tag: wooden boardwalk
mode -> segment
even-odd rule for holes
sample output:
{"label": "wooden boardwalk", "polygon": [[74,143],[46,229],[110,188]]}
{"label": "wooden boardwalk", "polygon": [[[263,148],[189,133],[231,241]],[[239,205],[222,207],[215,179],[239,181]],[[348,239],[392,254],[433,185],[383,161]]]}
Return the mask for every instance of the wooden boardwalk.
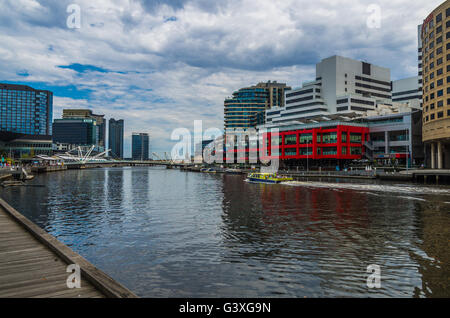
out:
{"label": "wooden boardwalk", "polygon": [[[37,226],[12,208],[0,198],[0,298],[22,298],[39,297],[52,298],[56,297],[63,298],[102,298],[106,297],[129,298],[137,297],[130,291],[96,268],[86,260]],[[66,272],[67,266],[71,264],[78,264],[81,269],[81,288],[68,289],[66,281],[71,273]]]}

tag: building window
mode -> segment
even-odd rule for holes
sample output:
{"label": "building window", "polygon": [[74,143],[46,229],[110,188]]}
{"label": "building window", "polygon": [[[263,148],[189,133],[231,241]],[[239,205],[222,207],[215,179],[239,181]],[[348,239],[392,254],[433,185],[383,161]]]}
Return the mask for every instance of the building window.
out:
{"label": "building window", "polygon": [[285,152],[285,156],[296,156],[297,154],[297,149],[286,149]]}
{"label": "building window", "polygon": [[312,134],[302,134],[300,137],[300,144],[312,144],[313,137]]}
{"label": "building window", "polygon": [[285,141],[284,144],[287,145],[293,145],[297,144],[297,135],[286,135],[284,141]]}
{"label": "building window", "polygon": [[362,137],[360,133],[350,133],[350,142],[353,143],[361,143],[362,139]]}
{"label": "building window", "polygon": [[430,116],[430,120],[434,120],[435,118],[435,114],[431,114]]}
{"label": "building window", "polygon": [[436,17],[436,24],[442,21],[442,13],[439,13]]}
{"label": "building window", "polygon": [[362,152],[360,147],[350,147],[350,151],[351,155],[361,155]]}
{"label": "building window", "polygon": [[442,118],[443,116],[443,111],[437,113],[437,118]]}
{"label": "building window", "polygon": [[443,107],[443,103],[444,104],[442,100],[437,102],[437,107]]}
{"label": "building window", "polygon": [[371,75],[371,64],[363,62],[362,63],[362,73],[366,75]]}
{"label": "building window", "polygon": [[438,92],[437,90],[437,97],[442,97],[443,95],[443,90],[439,90]]}

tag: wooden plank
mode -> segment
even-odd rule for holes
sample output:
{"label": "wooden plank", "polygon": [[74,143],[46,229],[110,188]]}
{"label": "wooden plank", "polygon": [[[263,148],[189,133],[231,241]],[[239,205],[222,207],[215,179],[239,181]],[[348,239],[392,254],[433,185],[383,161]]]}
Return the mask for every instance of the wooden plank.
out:
{"label": "wooden plank", "polygon": [[69,288],[66,286],[66,281],[60,278],[53,278],[53,280],[35,284],[31,286],[29,285],[13,288],[6,290],[0,290],[0,298],[26,298],[36,296],[45,293],[49,293],[65,291]]}
{"label": "wooden plank", "polygon": [[[37,226],[7,204],[4,200],[0,199],[0,297],[105,297],[121,297],[133,298],[137,296],[105,274],[79,255]],[[65,271],[68,264],[78,264],[81,269],[82,289],[68,289],[66,281],[70,274]]]}
{"label": "wooden plank", "polygon": [[69,277],[70,273],[67,273],[64,269],[64,267],[59,267],[52,266],[54,267],[50,267],[42,268],[38,270],[28,271],[19,271],[11,272],[8,274],[0,274],[0,290],[6,285],[11,282],[21,282],[30,280],[36,278],[42,278],[53,275],[58,274],[63,274]]}
{"label": "wooden plank", "polygon": [[105,297],[101,294],[95,289],[79,289],[73,288],[75,289],[70,289],[66,291],[58,292],[48,293],[44,295],[36,297],[37,298],[103,298]]}
{"label": "wooden plank", "polygon": [[[47,268],[51,268],[55,271],[59,270],[61,272],[65,273],[66,271],[67,265],[61,263],[55,262],[46,262],[46,263],[36,264],[32,263],[28,264],[17,265],[1,267],[0,270],[0,276],[5,275],[7,275],[17,273],[22,273],[30,271],[38,272],[38,273],[45,268],[44,266],[47,266]],[[42,267],[41,264],[43,265]]]}
{"label": "wooden plank", "polygon": [[12,262],[20,260],[34,259],[37,257],[46,257],[46,253],[45,249],[41,248],[37,248],[30,251],[26,252],[28,253],[12,252],[4,253],[4,255],[0,255],[0,266],[5,263]]}

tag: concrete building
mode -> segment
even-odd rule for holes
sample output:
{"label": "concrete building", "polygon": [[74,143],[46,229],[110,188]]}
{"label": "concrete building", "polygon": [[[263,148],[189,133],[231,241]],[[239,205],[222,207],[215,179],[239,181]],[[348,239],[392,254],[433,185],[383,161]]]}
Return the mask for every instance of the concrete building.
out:
{"label": "concrete building", "polygon": [[422,93],[419,82],[419,76],[415,76],[411,77],[394,81],[392,83],[392,101],[395,102],[404,103],[413,108],[417,109],[421,109],[422,97]]}
{"label": "concrete building", "polygon": [[96,121],[96,125],[98,140],[98,146],[104,148],[106,147],[106,123],[104,117],[106,115],[100,115],[94,114],[91,110],[87,109],[64,109],[62,117],[64,119],[93,119]]}
{"label": "concrete building", "polygon": [[430,13],[422,23],[422,27],[420,32],[422,48],[423,112],[423,141],[426,146],[427,167],[440,169],[445,168],[450,168],[450,0],[447,0]]}
{"label": "concrete building", "polygon": [[250,128],[255,128],[257,124],[265,121],[265,111],[274,107],[281,107],[285,105],[285,92],[291,89],[283,83],[278,83],[275,81],[269,81],[265,83],[258,83],[257,85],[241,89],[233,93],[232,97],[225,99],[224,104],[224,128],[226,132],[234,132],[245,131]]}
{"label": "concrete building", "polygon": [[132,136],[132,159],[142,161],[149,160],[149,134],[145,133],[133,133]]}
{"label": "concrete building", "polygon": [[316,65],[316,77],[314,81],[304,83],[302,87],[286,93],[286,107],[275,107],[266,111],[266,123],[277,124],[282,124],[322,115],[324,116],[338,114],[343,114],[356,112],[362,114],[367,111],[376,109],[377,103],[381,102],[385,103],[392,101],[390,71],[391,70],[364,62],[338,56],[333,56],[323,60]]}
{"label": "concrete building", "polygon": [[112,118],[109,121],[109,131],[108,146],[110,150],[110,156],[114,158],[123,159],[124,155],[124,120],[116,120]]}

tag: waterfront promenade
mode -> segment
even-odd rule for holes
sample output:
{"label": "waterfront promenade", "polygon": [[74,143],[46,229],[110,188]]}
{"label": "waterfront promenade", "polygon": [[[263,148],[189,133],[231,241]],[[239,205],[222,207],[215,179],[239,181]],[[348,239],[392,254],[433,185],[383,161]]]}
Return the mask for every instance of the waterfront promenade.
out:
{"label": "waterfront promenade", "polygon": [[[137,296],[105,274],[79,255],[40,228],[11,207],[4,200],[0,199],[0,298],[23,298],[40,297],[51,298],[55,297],[66,298],[102,298],[106,297],[117,298],[133,298]],[[81,288],[68,289],[66,281],[71,274],[66,271],[69,264],[78,264],[81,269]]]}

